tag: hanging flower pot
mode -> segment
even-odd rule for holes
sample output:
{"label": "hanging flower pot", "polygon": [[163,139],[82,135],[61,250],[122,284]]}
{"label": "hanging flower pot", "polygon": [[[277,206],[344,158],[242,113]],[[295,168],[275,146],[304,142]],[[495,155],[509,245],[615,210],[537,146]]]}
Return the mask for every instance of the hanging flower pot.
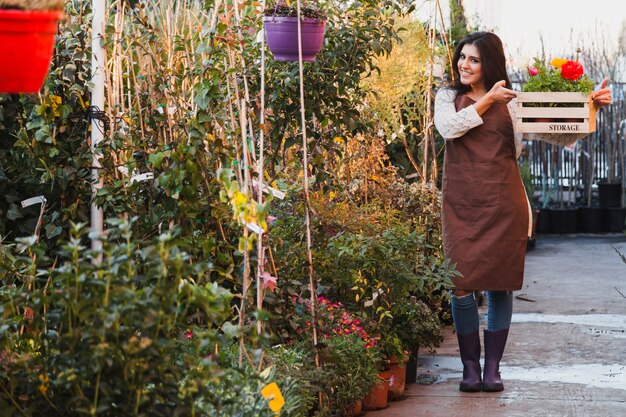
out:
{"label": "hanging flower pot", "polygon": [[[299,59],[298,48],[297,17],[266,16],[263,19],[267,44],[275,59],[281,61],[296,61]],[[302,43],[302,53],[303,61],[314,61],[317,54],[321,49],[323,43],[325,26],[325,20],[305,18],[301,20]]]}
{"label": "hanging flower pot", "polygon": [[58,22],[62,16],[62,11],[56,10],[26,10],[0,9],[0,93],[37,93],[41,88],[49,68],[53,51]]}
{"label": "hanging flower pot", "polygon": [[[263,19],[266,40],[268,47],[277,61],[295,61],[299,60],[298,43],[298,25],[297,10],[292,6],[278,5],[266,9]],[[301,14],[302,18],[300,22],[302,42],[302,55],[303,61],[314,61],[317,54],[321,49],[323,44],[326,20],[320,11],[308,8],[301,8]]]}

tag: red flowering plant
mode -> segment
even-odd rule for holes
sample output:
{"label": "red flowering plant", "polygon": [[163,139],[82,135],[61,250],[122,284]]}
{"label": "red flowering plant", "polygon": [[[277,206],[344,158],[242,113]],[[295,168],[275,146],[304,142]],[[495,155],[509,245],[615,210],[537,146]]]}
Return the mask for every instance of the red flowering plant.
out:
{"label": "red flowering plant", "polygon": [[573,92],[590,93],[594,87],[594,82],[584,73],[584,69],[581,63],[575,60],[566,60],[558,58],[552,60],[548,66],[544,61],[535,58],[533,65],[528,67],[529,78],[522,88],[523,92]]}
{"label": "red flowering plant", "polygon": [[[375,346],[377,338],[370,336],[363,326],[363,322],[353,313],[347,310],[343,304],[339,302],[334,302],[323,296],[317,297],[317,320],[320,339],[331,339],[333,335],[353,335],[359,338],[365,343],[364,348],[369,349]],[[306,311],[299,315],[300,319],[305,319],[304,326],[298,327],[298,333],[303,333],[309,330],[311,326],[311,311],[309,299],[300,299],[298,303],[305,307]]]}

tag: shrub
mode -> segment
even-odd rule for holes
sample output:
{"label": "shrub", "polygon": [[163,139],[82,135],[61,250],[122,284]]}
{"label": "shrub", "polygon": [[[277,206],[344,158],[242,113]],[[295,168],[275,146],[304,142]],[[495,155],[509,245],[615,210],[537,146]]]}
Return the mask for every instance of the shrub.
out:
{"label": "shrub", "polygon": [[[225,411],[255,407],[255,411],[241,415],[262,415],[268,406],[257,388],[266,380],[255,374],[245,374],[236,369],[222,369],[215,353],[225,341],[219,329],[229,319],[232,294],[215,283],[196,285],[210,269],[204,262],[190,263],[188,255],[178,249],[173,235],[165,234],[145,243],[133,240],[128,221],[112,221],[102,254],[85,248],[86,228],[77,224],[71,232],[71,239],[62,245],[56,264],[50,269],[39,268],[37,263],[48,265],[34,239],[25,239],[17,246],[1,246],[2,285],[0,292],[0,345],[3,365],[0,369],[0,399],[3,409],[35,416],[61,415],[65,416],[98,415],[102,416],[163,415],[209,415],[216,411],[232,415]],[[190,327],[189,337],[180,335]],[[102,263],[93,262],[101,255]]]}

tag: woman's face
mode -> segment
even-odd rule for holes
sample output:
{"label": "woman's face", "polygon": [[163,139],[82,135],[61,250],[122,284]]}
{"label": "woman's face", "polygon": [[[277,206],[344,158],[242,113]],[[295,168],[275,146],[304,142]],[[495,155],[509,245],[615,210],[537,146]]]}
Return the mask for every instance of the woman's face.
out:
{"label": "woman's face", "polygon": [[465,44],[462,49],[457,65],[460,76],[460,80],[463,85],[468,85],[475,89],[478,87],[480,89],[484,89],[482,75],[480,55],[478,49],[472,44]]}

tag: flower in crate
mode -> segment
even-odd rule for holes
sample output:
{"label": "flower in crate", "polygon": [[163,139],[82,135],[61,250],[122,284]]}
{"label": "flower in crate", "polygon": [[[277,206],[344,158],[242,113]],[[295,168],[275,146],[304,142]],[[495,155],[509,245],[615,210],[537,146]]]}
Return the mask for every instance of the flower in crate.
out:
{"label": "flower in crate", "polygon": [[561,67],[561,75],[563,79],[574,81],[579,80],[583,76],[584,72],[583,66],[579,62],[575,61],[566,61]]}
{"label": "flower in crate", "polygon": [[573,92],[590,93],[594,87],[594,82],[584,73],[584,69],[581,63],[577,61],[555,58],[548,64],[539,59],[535,58],[533,65],[528,67],[529,77],[527,81],[522,87],[522,91],[527,92]]}

